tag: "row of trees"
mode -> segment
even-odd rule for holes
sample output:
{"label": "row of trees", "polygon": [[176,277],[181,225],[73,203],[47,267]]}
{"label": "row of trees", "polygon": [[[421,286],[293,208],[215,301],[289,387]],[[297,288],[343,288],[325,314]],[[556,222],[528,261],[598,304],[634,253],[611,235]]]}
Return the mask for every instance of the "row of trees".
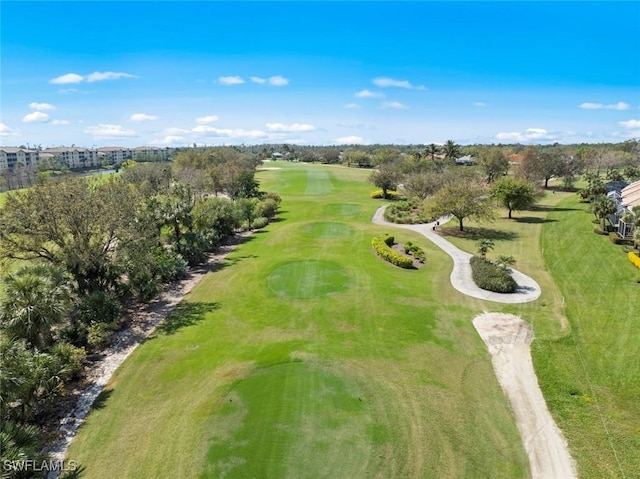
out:
{"label": "row of trees", "polygon": [[237,231],[263,225],[276,215],[280,199],[277,195],[260,192],[254,177],[256,163],[246,155],[224,149],[187,153],[173,163],[127,163],[121,174],[88,178],[69,178],[47,181],[22,191],[8,194],[0,213],[0,260],[5,270],[0,311],[0,440],[3,460],[35,458],[42,441],[33,436],[44,419],[44,413],[64,391],[65,383],[81,373],[86,353],[105,346],[110,335],[121,326],[120,317],[124,306],[132,300],[147,301],[159,292],[163,283],[175,280],[187,273],[188,266],[202,263],[229,236]]}

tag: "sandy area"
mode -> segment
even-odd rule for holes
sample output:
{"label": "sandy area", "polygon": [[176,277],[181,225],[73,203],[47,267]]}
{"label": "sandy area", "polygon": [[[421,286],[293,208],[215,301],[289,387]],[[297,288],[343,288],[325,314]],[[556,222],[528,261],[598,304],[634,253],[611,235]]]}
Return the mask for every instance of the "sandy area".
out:
{"label": "sandy area", "polygon": [[496,376],[510,404],[529,459],[533,479],[571,479],[577,476],[574,462],[569,453],[566,441],[550,414],[538,384],[530,353],[530,344],[533,337],[533,331],[531,325],[514,315],[498,313],[485,313],[473,319],[474,326],[487,346],[492,357],[492,361]]}

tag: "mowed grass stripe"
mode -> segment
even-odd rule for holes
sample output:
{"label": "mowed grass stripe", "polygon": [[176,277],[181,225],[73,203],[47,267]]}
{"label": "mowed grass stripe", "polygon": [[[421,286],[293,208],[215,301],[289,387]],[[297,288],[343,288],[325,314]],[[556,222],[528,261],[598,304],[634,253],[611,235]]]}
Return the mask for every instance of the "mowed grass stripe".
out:
{"label": "mowed grass stripe", "polygon": [[[281,184],[283,216],[226,258],[226,267],[204,278],[157,336],[136,350],[118,371],[100,408],[92,412],[67,455],[86,467],[86,477],[156,477],[242,477],[246,471],[260,477],[328,477],[393,477],[527,477],[528,462],[506,401],[493,373],[489,356],[469,320],[480,311],[475,300],[467,301],[448,284],[449,257],[412,232],[405,234],[427,251],[427,267],[408,272],[382,261],[371,252],[370,238],[386,230],[369,222],[378,204],[368,198],[367,172],[353,169],[283,164],[281,169],[259,173],[265,190]],[[314,261],[339,264],[347,279],[345,290],[301,298],[276,296],[268,286],[270,274],[283,264]],[[303,228],[313,222],[347,222],[353,232],[347,236],[310,235]],[[307,168],[325,172],[334,189],[323,195],[307,195]],[[267,467],[267,476],[255,472]]]}

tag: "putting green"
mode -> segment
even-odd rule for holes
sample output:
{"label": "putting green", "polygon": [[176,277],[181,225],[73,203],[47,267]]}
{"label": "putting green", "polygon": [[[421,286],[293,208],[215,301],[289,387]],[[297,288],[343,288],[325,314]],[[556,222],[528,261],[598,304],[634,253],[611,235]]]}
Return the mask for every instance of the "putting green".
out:
{"label": "putting green", "polygon": [[323,472],[322,478],[347,477],[343,454],[348,451],[350,472],[357,473],[366,469],[373,446],[371,439],[371,414],[363,395],[352,381],[342,379],[324,368],[302,362],[293,362],[262,369],[236,384],[226,397],[214,420],[207,459],[207,471],[201,477],[247,478],[252,477],[318,477],[318,470]]}
{"label": "putting green", "polygon": [[272,292],[281,297],[295,299],[303,299],[325,295],[346,290],[349,278],[338,263],[328,261],[310,260],[282,263],[267,278],[268,287]]}
{"label": "putting green", "polygon": [[361,209],[360,205],[352,203],[334,203],[326,205],[325,210],[326,213],[332,216],[339,216],[350,217],[355,216],[360,213]]}
{"label": "putting green", "polygon": [[301,229],[303,234],[315,238],[333,238],[349,236],[353,231],[351,227],[345,223],[335,222],[312,222],[304,225]]}

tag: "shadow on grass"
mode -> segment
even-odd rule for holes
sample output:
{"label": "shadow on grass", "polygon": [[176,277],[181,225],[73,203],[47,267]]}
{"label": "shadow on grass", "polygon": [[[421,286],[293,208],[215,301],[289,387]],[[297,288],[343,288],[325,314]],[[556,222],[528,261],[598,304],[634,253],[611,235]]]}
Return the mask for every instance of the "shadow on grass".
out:
{"label": "shadow on grass", "polygon": [[98,395],[95,399],[91,405],[91,410],[98,410],[103,409],[106,405],[106,403],[114,391],[111,389],[103,389]]}
{"label": "shadow on grass", "polygon": [[539,224],[552,222],[556,222],[557,220],[535,217],[514,217],[513,220],[519,223],[534,224]]}
{"label": "shadow on grass", "polygon": [[563,208],[551,206],[547,206],[537,205],[539,206],[534,206],[529,209],[532,211],[548,212],[561,211],[576,211],[580,209],[576,208]]}
{"label": "shadow on grass", "polygon": [[480,227],[466,227],[464,231],[459,231],[458,227],[441,227],[440,232],[441,236],[447,236],[475,240],[486,239],[508,241],[516,239],[520,236],[517,233]]}
{"label": "shadow on grass", "polygon": [[[84,477],[86,469],[84,466],[78,465],[76,463],[73,470],[65,470],[60,474],[59,479],[78,479]],[[70,467],[69,465],[65,464],[65,467]]]}
{"label": "shadow on grass", "polygon": [[160,334],[171,335],[183,328],[197,323],[204,319],[207,313],[214,311],[220,308],[219,303],[189,302],[181,302],[175,309],[166,320],[159,325],[156,330]]}

